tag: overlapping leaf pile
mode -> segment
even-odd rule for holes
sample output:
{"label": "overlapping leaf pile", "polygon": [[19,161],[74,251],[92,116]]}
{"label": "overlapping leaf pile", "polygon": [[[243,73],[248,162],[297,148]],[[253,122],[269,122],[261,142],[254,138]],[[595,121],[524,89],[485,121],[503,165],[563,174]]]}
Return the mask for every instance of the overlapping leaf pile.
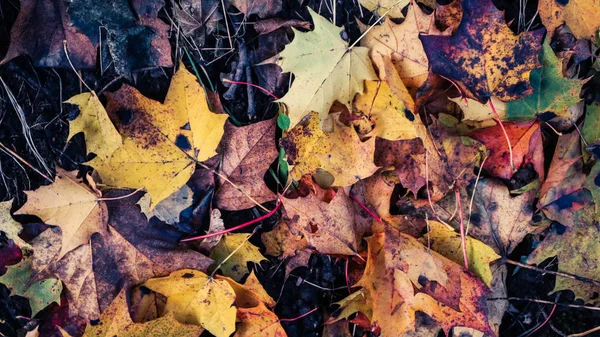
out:
{"label": "overlapping leaf pile", "polygon": [[[581,98],[590,77],[598,75],[598,61],[589,73],[565,75],[578,59],[575,51],[557,51],[553,42],[563,33],[597,46],[600,5],[592,0],[540,1],[539,14],[545,27],[514,33],[492,1],[456,0],[427,14],[417,2],[363,1],[365,7],[387,17],[376,25],[364,26],[360,41],[349,43],[343,39],[343,30],[309,8],[313,29],[293,30],[293,38],[276,57],[254,60],[294,76],[288,91],[273,103],[281,106],[279,116],[243,126],[222,112],[183,63],[179,62],[163,102],[152,100],[127,83],[115,92],[79,94],[64,102],[78,106],[79,115],[69,123],[69,139],[82,132],[91,160],[81,163],[91,169],[78,172],[58,168],[52,183],[27,193],[27,200],[13,215],[34,215],[50,227],[28,242],[19,237],[21,226],[10,214],[11,200],[0,204],[1,230],[21,249],[22,261],[12,261],[0,280],[13,294],[29,299],[31,318],[54,302],[68,307],[68,318],[81,324],[60,330],[63,335],[106,336],[197,336],[205,330],[216,336],[287,336],[273,308],[276,304],[252,271],[269,256],[284,263],[286,276],[297,267],[306,266],[312,253],[348,259],[348,296],[329,308],[318,308],[328,316],[326,333],[349,336],[348,322],[382,336],[434,336],[440,331],[474,330],[495,337],[508,302],[486,302],[486,297],[506,298],[504,261],[527,234],[544,232],[551,223],[562,223],[562,231],[552,229],[525,262],[534,265],[556,256],[559,270],[585,279],[557,277],[554,291],[573,290],[577,299],[596,305],[599,288],[586,280],[600,280],[599,231],[600,180],[599,147],[600,104]],[[26,0],[13,28],[10,48],[2,63],[26,53],[40,66],[69,66],[68,51],[76,68],[94,67],[99,24],[110,32],[108,46],[120,74],[128,78],[134,69],[172,65],[166,25],[156,16],[159,8],[116,1],[110,9],[100,9],[103,2]],[[260,236],[264,250],[249,241],[255,233],[231,233],[235,224],[224,223],[219,212],[252,209],[263,214],[260,220],[282,214],[276,226]],[[211,205],[210,226],[201,227],[209,233],[200,244],[181,243],[185,209]],[[244,15],[273,16],[282,8],[277,2],[233,1]],[[209,34],[215,24],[201,19],[196,28],[184,25],[185,0],[174,11],[185,34],[201,43],[192,33],[200,26]],[[53,11],[52,23],[31,22],[42,7]],[[208,201],[200,200],[199,185],[216,187]],[[137,64],[126,63],[131,45],[138,43]],[[559,133],[555,145],[548,141],[544,129]],[[308,28],[306,22],[287,22],[287,26]],[[42,37],[57,33],[60,39]]]}

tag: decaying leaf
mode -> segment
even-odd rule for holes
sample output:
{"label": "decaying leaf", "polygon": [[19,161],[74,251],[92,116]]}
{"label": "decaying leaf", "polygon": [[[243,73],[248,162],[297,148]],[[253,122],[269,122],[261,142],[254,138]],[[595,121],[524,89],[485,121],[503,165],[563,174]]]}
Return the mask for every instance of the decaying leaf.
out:
{"label": "decaying leaf", "polygon": [[151,279],[144,283],[145,287],[167,296],[166,312],[173,312],[175,317],[179,322],[197,325],[201,326],[217,337],[228,337],[235,329],[236,308],[233,304],[235,300],[235,292],[226,280],[214,279],[199,271],[188,269],[184,269],[172,273],[166,277]]}
{"label": "decaying leaf", "polygon": [[386,56],[390,57],[397,70],[402,80],[410,92],[414,92],[426,81],[429,68],[429,62],[422,43],[419,39],[419,34],[428,31],[432,24],[433,16],[425,15],[416,3],[409,5],[406,18],[401,24],[397,24],[387,18],[380,26],[376,26],[370,29],[362,40],[361,45],[370,49],[370,55],[380,72],[384,66],[382,58]]}
{"label": "decaying leaf", "polygon": [[236,295],[235,304],[237,308],[250,308],[255,307],[262,303],[269,307],[274,307],[276,303],[271,296],[269,296],[255,275],[254,271],[251,271],[243,285],[230,278],[217,275],[215,278],[225,280],[230,284]]}
{"label": "decaying leaf", "polygon": [[[498,124],[494,126],[477,130],[468,136],[484,144],[489,152],[483,167],[491,176],[506,179],[510,179],[517,170],[531,164],[537,173],[540,180],[544,180],[544,157],[542,141],[542,136],[538,122],[533,121],[531,122],[504,122],[502,126]],[[511,143],[512,159],[506,139],[506,134]]]}
{"label": "decaying leaf", "polygon": [[539,4],[539,14],[542,21],[548,31],[551,37],[554,33],[555,29],[565,22],[575,36],[579,39],[594,39],[600,26],[600,23],[596,20],[600,15],[600,6],[597,2],[586,0],[572,0],[561,2],[553,0],[541,0]]}
{"label": "decaying leaf", "polygon": [[151,199],[149,194],[145,194],[136,204],[140,205],[141,210],[149,220],[154,216],[163,221],[169,224],[177,224],[180,220],[180,213],[184,210],[192,205],[193,201],[193,192],[191,188],[185,185],[182,188],[157,204],[154,209],[150,210]]}
{"label": "decaying leaf", "polygon": [[376,76],[369,60],[367,48],[359,47],[348,49],[348,44],[340,38],[341,29],[313,11],[309,8],[314,24],[314,31],[304,33],[294,29],[295,36],[293,41],[280,53],[277,63],[285,72],[290,72],[295,75],[295,79],[289,91],[280,101],[287,105],[290,127],[296,126],[304,116],[313,111],[318,112],[321,121],[326,118],[330,107],[336,100],[350,107],[355,94],[363,92],[363,80],[375,80]]}
{"label": "decaying leaf", "polygon": [[102,233],[106,232],[107,211],[105,203],[101,199],[100,191],[93,190],[83,183],[81,179],[77,179],[77,171],[69,172],[57,168],[57,173],[54,183],[41,187],[34,191],[26,193],[28,197],[27,203],[14,214],[29,214],[37,216],[47,224],[60,227],[62,231],[62,241],[60,253],[56,257],[57,261],[70,251],[89,242],[91,235],[97,232]]}
{"label": "decaying leaf", "polygon": [[302,234],[307,241],[309,247],[314,249],[323,254],[355,255],[358,247],[352,201],[343,190],[339,190],[330,202],[321,201],[313,192],[306,196],[295,199],[281,198],[285,211],[288,220],[287,223],[292,233],[296,235]]}
{"label": "decaying leaf", "polygon": [[60,294],[62,290],[62,283],[56,279],[47,279],[36,282],[30,284],[29,281],[32,275],[32,259],[26,257],[17,264],[8,267],[6,273],[0,277],[0,283],[6,285],[9,290],[11,295],[16,295],[28,298],[32,313],[30,317],[34,317],[40,311],[49,305],[54,302],[60,303]]}
{"label": "decaying leaf", "polygon": [[143,337],[151,335],[159,336],[180,337],[197,337],[204,329],[199,326],[184,324],[176,321],[173,313],[169,312],[163,317],[144,323],[134,323],[131,318],[129,313],[126,296],[126,291],[122,290],[113,302],[103,313],[98,323],[94,325],[88,325],[84,333],[84,337],[110,337],[114,336],[131,337]]}
{"label": "decaying leaf", "polygon": [[[463,263],[463,253],[461,243],[461,236],[454,229],[443,224],[437,221],[428,221],[429,231],[419,241],[424,245],[431,246],[432,249],[443,256],[459,264]],[[489,287],[492,281],[492,272],[490,268],[490,263],[500,258],[494,251],[494,250],[482,242],[467,236],[466,241],[466,248],[469,265],[469,270],[479,277]]]}
{"label": "decaying leaf", "polygon": [[[463,112],[463,120],[466,121],[480,121],[480,122],[496,118],[495,114],[493,112],[489,103],[483,104],[476,100],[469,98],[465,98],[458,97],[454,98],[448,98],[452,101],[456,103],[460,107]],[[495,97],[491,97],[490,101],[491,100],[498,115],[503,119],[506,113],[505,103],[499,100]]]}
{"label": "decaying leaf", "polygon": [[379,328],[384,336],[402,335],[415,329],[415,312],[422,311],[428,314],[446,331],[455,326],[467,326],[486,332],[491,332],[486,316],[487,309],[485,301],[486,289],[485,285],[475,277],[465,272],[460,266],[436,253],[429,251],[415,239],[394,230],[384,233],[379,233],[367,239],[369,250],[367,264],[364,275],[356,285],[362,288],[354,298],[352,310],[343,310],[339,317],[346,316],[358,310],[369,317],[372,326]]}
{"label": "decaying leaf", "polygon": [[559,116],[565,116],[569,117],[568,110],[570,107],[581,101],[579,97],[581,88],[585,81],[574,79],[564,78],[562,71],[562,59],[556,57],[547,38],[543,45],[543,47],[539,57],[542,67],[531,71],[530,78],[530,83],[534,90],[533,94],[526,97],[506,104],[506,118],[511,119],[530,120],[539,114],[546,112],[552,112]]}
{"label": "decaying leaf", "polygon": [[523,97],[531,93],[533,89],[529,83],[529,72],[539,66],[538,57],[541,46],[541,40],[544,33],[543,29],[524,32],[518,35],[513,34],[505,22],[504,13],[496,8],[491,0],[480,1],[476,0],[466,0],[462,2],[463,14],[461,23],[456,31],[450,36],[422,35],[420,37],[426,52],[433,72],[453,80],[471,97],[484,101],[494,96],[503,101],[508,101]]}
{"label": "decaying leaf", "polygon": [[[597,262],[600,258],[600,251],[597,246],[600,239],[594,207],[590,206],[574,211],[575,215],[574,226],[566,228],[564,232],[552,231],[528,257],[527,263],[539,264],[549,258],[556,256],[558,260],[558,270],[595,280],[600,279],[600,266]],[[582,299],[587,303],[598,303],[597,294],[600,290],[598,287],[592,284],[557,275],[555,286],[552,292],[564,290],[573,290],[576,299]]]}
{"label": "decaying leaf", "polygon": [[[264,184],[264,177],[271,164],[277,157],[278,153],[275,142],[276,119],[272,119],[242,127],[236,127],[230,123],[225,123],[225,137],[221,147],[223,155],[221,170],[221,175],[216,176],[220,185],[215,194],[215,206],[227,210],[237,210],[250,208],[256,206],[255,202],[262,203],[275,200],[277,196]],[[226,182],[224,178],[236,185]],[[253,202],[248,196],[252,198]]]}
{"label": "decaying leaf", "polygon": [[30,244],[29,244],[19,237],[19,233],[23,230],[21,224],[17,222],[12,218],[10,214],[10,210],[12,206],[12,200],[7,200],[9,201],[0,202],[0,230],[5,233],[8,239],[12,240],[20,247],[23,252],[31,251],[32,248]]}
{"label": "decaying leaf", "polygon": [[121,187],[144,188],[151,196],[150,209],[182,187],[193,173],[196,161],[203,161],[213,156],[224,132],[223,126],[228,116],[215,114],[209,110],[205,96],[195,77],[181,65],[172,80],[164,104],[145,97],[132,87],[126,85],[109,96],[107,112],[123,137],[123,146],[116,150],[108,161],[97,157],[88,163],[97,170],[104,183]]}
{"label": "decaying leaf", "polygon": [[241,280],[249,271],[246,263],[251,262],[258,263],[267,259],[260,253],[259,249],[248,241],[250,234],[238,233],[240,234],[227,234],[222,237],[221,240],[213,249],[210,256],[215,262],[211,267],[220,269],[224,275],[232,278],[237,281]]}
{"label": "decaying leaf", "polygon": [[287,334],[281,325],[277,316],[272,312],[261,302],[257,306],[250,308],[238,308],[237,318],[242,322],[237,327],[234,337],[251,337],[255,336],[274,337],[287,337]]}
{"label": "decaying leaf", "polygon": [[86,141],[86,149],[91,152],[104,159],[109,158],[115,150],[119,148],[122,144],[122,138],[110,120],[107,113],[95,92],[89,92],[74,96],[65,102],[79,106],[80,113],[77,117],[69,123],[69,134],[66,140],[69,140],[76,134],[80,132],[84,133]]}
{"label": "decaying leaf", "polygon": [[405,6],[409,4],[410,0],[400,0],[402,1],[394,0],[360,0],[360,4],[369,10],[377,12],[378,15],[386,15],[393,18],[404,18],[404,15],[402,14],[402,10]]}

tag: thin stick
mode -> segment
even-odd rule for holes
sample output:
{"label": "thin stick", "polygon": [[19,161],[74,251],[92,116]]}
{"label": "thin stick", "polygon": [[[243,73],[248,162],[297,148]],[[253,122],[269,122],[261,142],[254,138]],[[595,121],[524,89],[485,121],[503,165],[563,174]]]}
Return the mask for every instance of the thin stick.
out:
{"label": "thin stick", "polygon": [[588,335],[595,332],[600,331],[600,326],[598,326],[596,327],[591,329],[580,333],[572,334],[568,335],[568,337],[579,337]]}
{"label": "thin stick", "polygon": [[141,187],[130,193],[126,195],[118,197],[100,198],[96,199],[96,201],[107,201],[124,199],[132,196],[137,193],[143,189],[143,187]]}
{"label": "thin stick", "polygon": [[528,269],[537,271],[541,273],[545,273],[549,274],[563,277],[583,282],[588,283],[594,284],[596,286],[600,286],[600,281],[598,281],[591,279],[572,274],[564,272],[557,272],[544,269],[532,266],[526,264],[511,260],[507,259],[502,259],[500,263],[505,263],[521,267]]}
{"label": "thin stick", "polygon": [[219,264],[213,271],[210,276],[211,279],[214,278],[215,273],[220,269],[223,264],[227,261],[239,250],[243,247],[256,232],[260,226],[257,226],[253,231],[245,240],[220,263]]}
{"label": "thin stick", "polygon": [[7,152],[15,158],[17,159],[37,173],[43,177],[51,183],[55,182],[46,175],[34,167],[24,159],[16,153],[15,152],[11,150],[2,143],[0,143],[0,147],[1,147]]}
{"label": "thin stick", "polygon": [[488,298],[485,300],[490,301],[504,300],[515,301],[526,301],[536,303],[561,306],[580,309],[586,309],[596,311],[600,311],[600,307],[595,307],[591,306],[581,305],[565,303],[561,303],[544,300],[530,298],[510,297],[499,297],[495,298]]}
{"label": "thin stick", "polygon": [[278,97],[268,90],[258,85],[251,83],[240,81],[228,80],[230,79],[223,78],[222,81],[228,83],[237,84],[246,85],[257,88],[263,91],[267,94],[272,97],[276,100],[279,100],[279,97]]}
{"label": "thin stick", "polygon": [[65,40],[63,40],[63,48],[67,59],[72,69],[75,73],[79,79],[82,84],[92,93],[92,95],[96,96],[95,92],[91,89],[83,79],[79,73],[78,73],[71,60],[67,49],[67,41]]}
{"label": "thin stick", "polygon": [[456,187],[455,190],[455,197],[457,201],[458,207],[458,211],[460,219],[460,225],[461,243],[463,254],[464,262],[464,266],[468,271],[468,259],[466,247],[466,239],[465,230],[462,211],[462,205],[460,197],[460,193],[458,187]]}
{"label": "thin stick", "polygon": [[352,194],[348,194],[350,198],[354,201],[362,208],[367,212],[375,219],[378,221],[383,223],[383,219],[381,218],[366,206],[356,199]]}
{"label": "thin stick", "polygon": [[228,233],[239,229],[244,228],[264,220],[270,217],[277,212],[281,205],[281,202],[279,201],[274,209],[268,213],[252,220],[225,230],[220,231],[207,234],[180,240],[180,242],[186,242],[198,240],[207,238]]}
{"label": "thin stick", "polygon": [[480,179],[481,172],[486,160],[489,156],[487,153],[483,160],[478,171],[472,194],[470,199],[469,208],[469,212],[467,224],[465,232],[465,235],[468,235],[469,230],[470,226],[470,219],[472,215],[472,208],[476,191],[477,186]]}
{"label": "thin stick", "polygon": [[528,334],[528,336],[532,335],[534,333],[544,326],[546,324],[547,324],[550,319],[556,310],[557,304],[555,303],[551,311],[544,321],[539,325],[532,331]]}
{"label": "thin stick", "polygon": [[495,108],[491,98],[488,101],[492,111],[494,114],[503,132],[506,139],[509,151],[510,159],[510,166],[512,171],[514,172],[515,170],[513,158],[512,145],[511,145],[509,137],[505,129],[500,117]]}
{"label": "thin stick", "polygon": [[279,319],[279,322],[289,322],[297,320],[309,315],[319,309],[316,307],[311,310],[299,316],[292,318],[287,318]]}
{"label": "thin stick", "polygon": [[359,43],[362,38],[367,35],[369,31],[379,23],[382,19],[386,17],[388,13],[394,9],[404,1],[400,0],[399,0],[383,14],[373,23],[364,33],[363,32],[359,38],[347,49],[350,50]]}

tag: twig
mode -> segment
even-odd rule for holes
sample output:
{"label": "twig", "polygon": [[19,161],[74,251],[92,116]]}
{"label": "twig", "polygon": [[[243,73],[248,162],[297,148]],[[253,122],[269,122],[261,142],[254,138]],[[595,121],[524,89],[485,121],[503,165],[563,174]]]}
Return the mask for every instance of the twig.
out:
{"label": "twig", "polygon": [[489,155],[486,152],[486,155],[483,160],[478,171],[474,186],[470,200],[469,207],[469,212],[467,224],[465,232],[465,235],[468,235],[469,230],[470,226],[470,219],[472,215],[472,208],[474,200],[474,197],[476,193],[476,189],[478,184],[483,167]]}
{"label": "twig", "polygon": [[458,187],[455,187],[455,197],[457,201],[458,207],[458,211],[460,219],[460,227],[461,243],[463,255],[464,262],[464,266],[467,271],[469,266],[468,262],[468,259],[466,245],[466,239],[464,223],[462,211],[462,206],[460,194]]}
{"label": "twig", "polygon": [[215,273],[220,269],[222,265],[232,257],[237,251],[241,249],[257,231],[260,227],[261,226],[257,226],[249,236],[221,262],[217,266],[213,271],[210,276],[211,279],[214,278]]}
{"label": "twig", "polygon": [[500,259],[501,263],[505,263],[536,271],[549,274],[563,277],[583,282],[588,283],[594,284],[596,286],[600,286],[600,281],[598,281],[591,279],[572,274],[564,272],[557,272],[544,269],[532,266],[522,263],[504,258]]}
{"label": "twig", "polygon": [[124,199],[130,197],[134,195],[143,189],[143,187],[141,187],[130,193],[129,194],[117,197],[99,198],[95,200],[98,201],[106,201],[119,200]]}
{"label": "twig", "polygon": [[220,231],[206,234],[185,239],[180,240],[180,242],[188,242],[207,238],[228,233],[236,230],[244,228],[264,220],[270,217],[277,212],[280,207],[282,203],[278,200],[276,207],[268,213],[252,220],[225,230]]}
{"label": "twig", "polygon": [[487,298],[486,301],[500,301],[498,300],[507,301],[505,300],[512,301],[526,301],[536,303],[544,304],[561,306],[580,309],[586,309],[596,311],[600,311],[600,307],[573,304],[565,303],[561,303],[544,300],[530,298],[510,297],[497,297],[495,298]]}
{"label": "twig", "polygon": [[568,335],[568,337],[579,337],[588,335],[595,332],[600,331],[600,326],[598,326],[589,330],[584,331],[584,332],[573,334]]}
{"label": "twig", "polygon": [[16,153],[15,152],[11,150],[2,143],[0,143],[0,147],[10,154],[12,156],[17,159],[37,173],[43,177],[51,183],[55,182],[54,181],[46,175],[34,167],[24,159]]}

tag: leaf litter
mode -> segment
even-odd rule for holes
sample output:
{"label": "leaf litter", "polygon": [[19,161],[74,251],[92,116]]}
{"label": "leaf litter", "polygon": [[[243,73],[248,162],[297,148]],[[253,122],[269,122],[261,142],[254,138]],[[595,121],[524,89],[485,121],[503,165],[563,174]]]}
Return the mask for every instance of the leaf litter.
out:
{"label": "leaf litter", "polygon": [[115,1],[109,4],[85,1],[24,0],[4,11],[0,71],[5,90],[0,92],[0,231],[0,334],[7,336],[372,336],[584,336],[597,332],[600,279],[598,250],[600,182],[599,81],[600,4],[592,0],[522,2],[516,1],[345,1],[296,3],[271,0],[182,1],[171,4],[158,0]]}

